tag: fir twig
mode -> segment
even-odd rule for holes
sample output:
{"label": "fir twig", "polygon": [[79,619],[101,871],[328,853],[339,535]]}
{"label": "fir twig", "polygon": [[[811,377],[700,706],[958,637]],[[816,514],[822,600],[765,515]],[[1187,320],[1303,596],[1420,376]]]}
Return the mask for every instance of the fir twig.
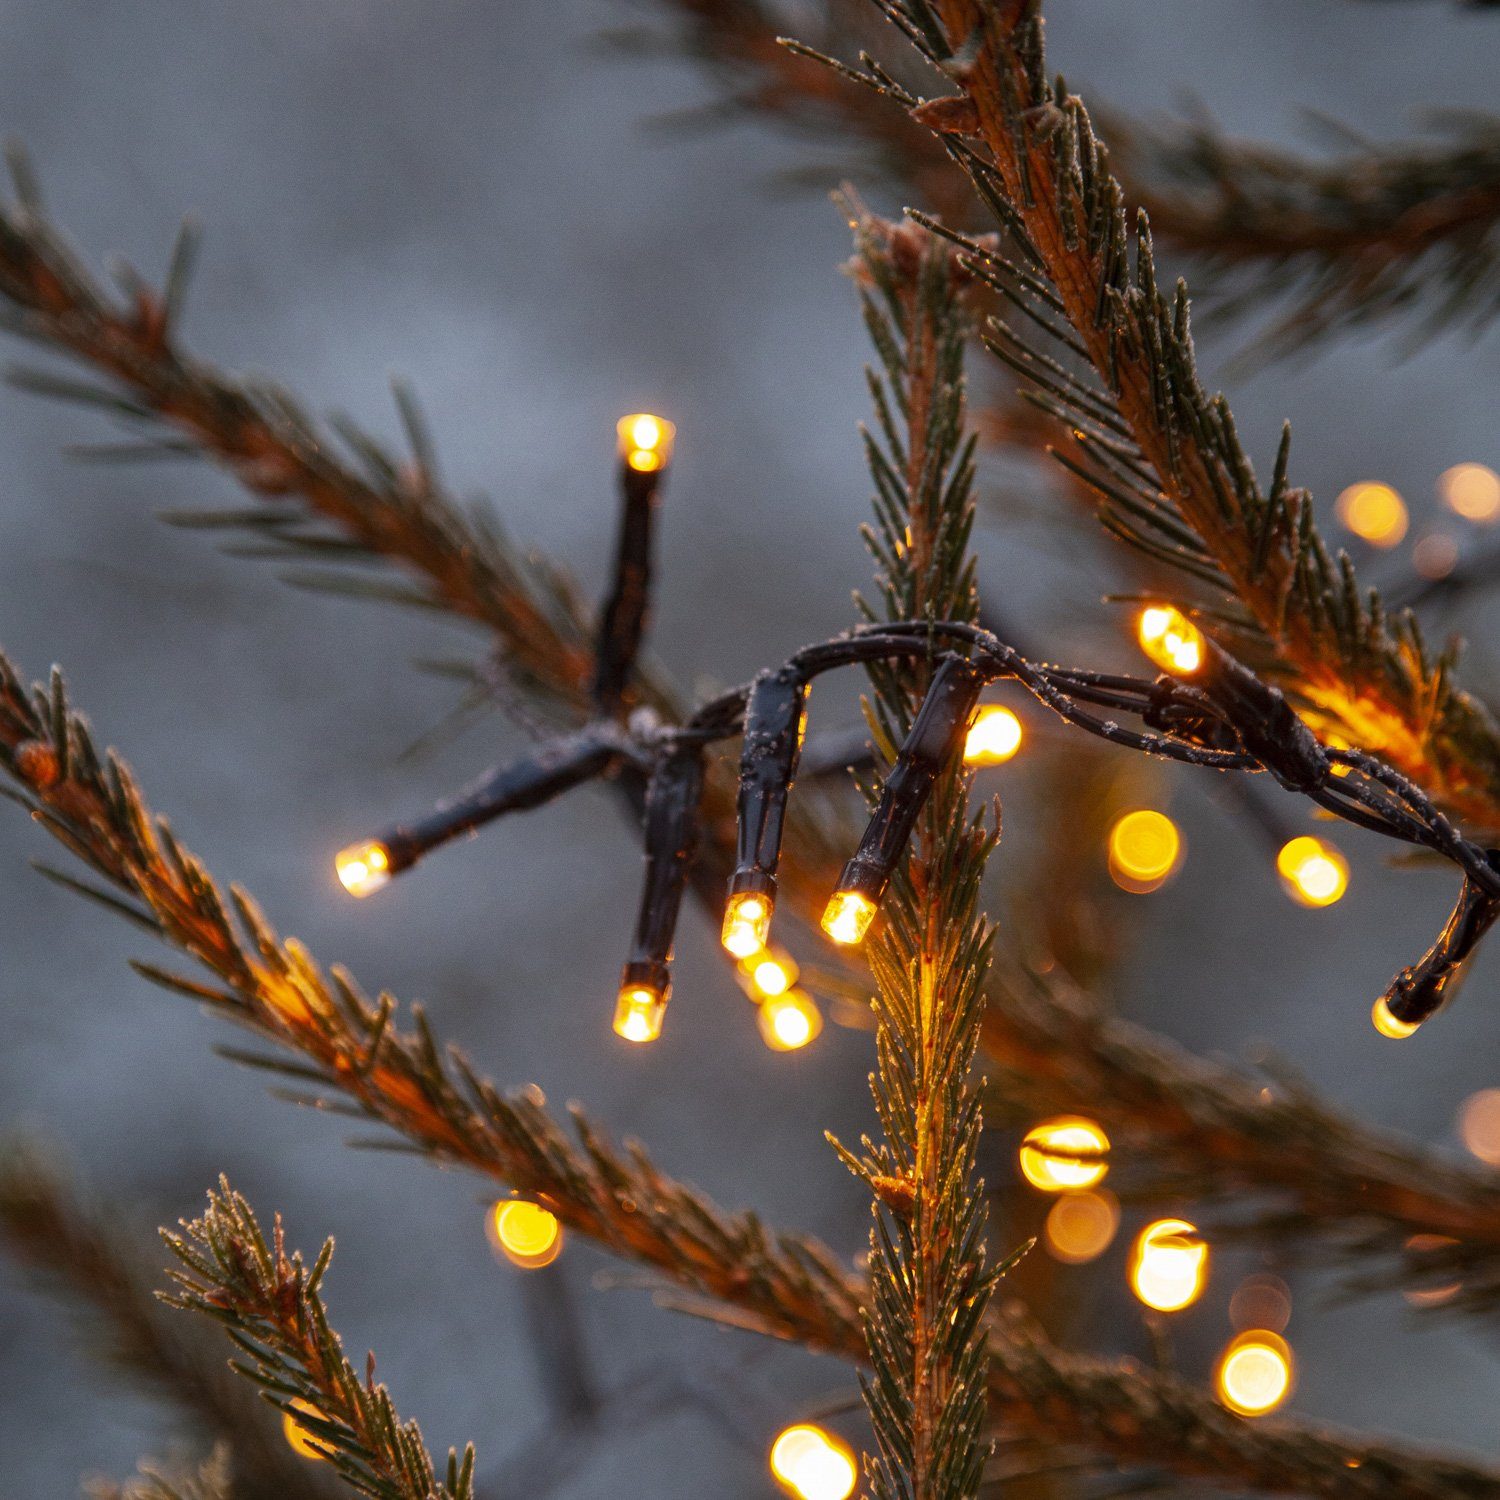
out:
{"label": "fir twig", "polygon": [[[1312,523],[1311,498],[1290,484],[1285,436],[1268,487],[1259,483],[1224,398],[1207,396],[1198,378],[1183,284],[1169,295],[1159,287],[1145,215],[1128,229],[1124,194],[1081,100],[1047,78],[1038,8],[1028,0],[986,6],[975,0],[880,0],[886,15],[962,90],[941,109],[922,109],[1015,244],[1008,256],[973,243],[969,262],[976,273],[1029,304],[1034,317],[1012,328],[996,324],[993,347],[1021,376],[1037,401],[1064,423],[1064,456],[1099,492],[1102,514],[1120,534],[1178,569],[1209,593],[1203,622],[1245,651],[1253,648],[1310,707],[1340,723],[1347,737],[1382,754],[1483,830],[1500,829],[1500,733],[1488,711],[1454,685],[1451,658],[1430,655],[1412,616],[1388,616],[1377,597],[1360,592],[1347,557],[1331,555]],[[1068,365],[1073,347],[1085,351],[1091,372],[1076,375]]]}
{"label": "fir twig", "polygon": [[92,1203],[52,1167],[33,1143],[9,1140],[0,1159],[0,1238],[7,1252],[87,1319],[88,1328],[108,1361],[140,1387],[154,1393],[202,1435],[224,1446],[236,1500],[314,1500],[329,1493],[315,1471],[291,1452],[260,1402],[228,1371],[219,1339],[164,1312],[156,1298],[154,1276],[124,1233],[118,1217]]}
{"label": "fir twig", "polygon": [[[863,1386],[880,1452],[871,1475],[880,1500],[962,1500],[976,1493],[988,1450],[983,1438],[986,1349],[983,1321],[994,1278],[985,1265],[985,1217],[975,1158],[981,1125],[977,1088],[969,1076],[979,1033],[992,933],[978,906],[983,867],[999,836],[967,813],[969,780],[960,761],[941,771],[884,908],[881,929],[870,945],[879,1066],[871,1084],[884,1135],[859,1161],[842,1152],[873,1190],[877,1222],[871,1237],[870,1298],[866,1321],[872,1373]],[[854,273],[883,373],[869,376],[885,438],[865,435],[877,494],[870,548],[879,566],[884,618],[973,620],[977,615],[973,559],[966,545],[973,521],[972,450],[964,419],[965,274],[946,244],[912,225],[894,226],[856,213]],[[874,700],[866,708],[877,745],[898,745],[909,732],[931,675],[927,664],[871,667]]]}
{"label": "fir twig", "polygon": [[444,1479],[439,1480],[417,1424],[400,1420],[385,1387],[375,1383],[373,1354],[362,1378],[343,1354],[341,1342],[330,1324],[319,1290],[334,1253],[329,1239],[310,1268],[297,1252],[287,1256],[279,1217],[267,1238],[246,1201],[221,1178],[202,1218],[182,1224],[182,1233],[164,1231],[162,1236],[182,1267],[171,1273],[178,1290],[166,1300],[174,1307],[200,1312],[221,1324],[233,1344],[249,1361],[232,1360],[233,1369],[260,1386],[270,1404],[292,1418],[350,1488],[375,1500],[473,1500],[474,1451],[471,1445],[461,1457],[450,1449]]}

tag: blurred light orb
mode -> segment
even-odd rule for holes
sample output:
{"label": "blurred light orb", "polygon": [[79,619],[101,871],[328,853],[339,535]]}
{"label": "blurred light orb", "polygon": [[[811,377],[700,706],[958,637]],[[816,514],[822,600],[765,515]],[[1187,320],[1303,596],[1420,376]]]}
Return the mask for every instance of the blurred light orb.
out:
{"label": "blurred light orb", "polygon": [[1290,1320],[1292,1309],[1291,1290],[1281,1278],[1268,1274],[1255,1274],[1246,1278],[1230,1297],[1229,1311],[1231,1323],[1238,1331],[1267,1330],[1277,1333],[1284,1332]]}
{"label": "blurred light orb", "polygon": [[1113,1240],[1120,1224],[1120,1205],[1112,1193],[1085,1191],[1066,1192],[1055,1200],[1045,1219],[1043,1237],[1049,1253],[1063,1264],[1084,1264],[1092,1261],[1105,1252]]}
{"label": "blurred light orb", "polygon": [[794,989],[778,995],[768,995],[760,1007],[758,1021],[763,1040],[773,1050],[786,1052],[799,1049],[814,1040],[821,1031],[823,1023],[821,1012],[811,997],[801,990]]}
{"label": "blurred light orb", "polygon": [[313,1404],[301,1398],[293,1398],[290,1403],[291,1410],[284,1410],[282,1416],[282,1428],[285,1441],[299,1457],[316,1462],[327,1462],[326,1453],[317,1445],[324,1442],[295,1418],[294,1411],[319,1420],[327,1420],[325,1414]]}
{"label": "blurred light orb", "polygon": [[1192,1223],[1179,1219],[1163,1219],[1146,1226],[1135,1240],[1130,1267],[1131,1286],[1138,1299],[1150,1308],[1165,1312],[1178,1311],[1191,1305],[1201,1295],[1207,1280],[1209,1261],[1209,1246]]}
{"label": "blurred light orb", "polygon": [[1359,482],[1348,487],[1338,495],[1335,507],[1337,518],[1353,534],[1374,547],[1387,549],[1397,546],[1407,534],[1409,519],[1406,504],[1398,492],[1389,485],[1376,482]]}
{"label": "blurred light orb", "polygon": [[1176,824],[1162,812],[1149,809],[1140,809],[1122,814],[1110,827],[1107,843],[1109,873],[1117,886],[1132,893],[1143,894],[1156,890],[1174,874],[1182,858],[1183,842]]}
{"label": "blurred light orb", "polygon": [[1199,669],[1203,661],[1205,639],[1201,631],[1178,610],[1170,606],[1148,606],[1140,613],[1137,626],[1137,639],[1144,653],[1162,670],[1188,676]]}
{"label": "blurred light orb", "polygon": [[1290,839],[1277,854],[1276,867],[1287,894],[1297,903],[1310,908],[1326,907],[1339,901],[1347,891],[1349,870],[1346,859],[1335,845],[1321,838],[1305,835]]}
{"label": "blurred light orb", "polygon": [[1455,465],[1444,471],[1437,481],[1439,494],[1445,505],[1456,514],[1471,522],[1487,525],[1500,521],[1500,475],[1484,464],[1467,462]]}
{"label": "blurred light orb", "polygon": [[1460,1139],[1467,1150],[1478,1159],[1488,1164],[1500,1166],[1500,1088],[1491,1088],[1478,1091],[1467,1098],[1459,1108],[1458,1123]]}
{"label": "blurred light orb", "polygon": [[562,1251],[563,1229],[556,1216],[540,1204],[530,1200],[517,1198],[498,1202],[492,1207],[489,1224],[491,1243],[512,1263],[524,1269],[538,1269],[554,1262]]}
{"label": "blurred light orb", "polygon": [[[1461,1291],[1461,1283],[1454,1281],[1409,1288],[1402,1293],[1405,1302],[1415,1307],[1433,1307],[1448,1302]],[[1423,1233],[1411,1236],[1405,1241],[1404,1248],[1413,1266],[1420,1267],[1424,1257],[1433,1255],[1458,1245],[1459,1241],[1447,1236]]]}
{"label": "blurred light orb", "polygon": [[1412,552],[1413,566],[1419,576],[1428,580],[1440,580],[1452,573],[1459,560],[1460,550],[1457,541],[1446,532],[1430,532],[1417,542]]}
{"label": "blurred light orb", "polygon": [[799,1500],[845,1500],[852,1494],[858,1479],[858,1470],[852,1451],[841,1440],[814,1424],[797,1424],[782,1431],[771,1446],[769,1462],[772,1474],[785,1489]]}
{"label": "blurred light orb", "polygon": [[1274,1410],[1285,1402],[1293,1387],[1294,1365],[1291,1348],[1277,1332],[1261,1329],[1242,1332],[1227,1346],[1218,1363],[1215,1380],[1220,1399],[1228,1409],[1246,1417],[1260,1416]]}
{"label": "blurred light orb", "polygon": [[1109,1169],[1107,1157],[1110,1144],[1105,1131],[1095,1121],[1077,1116],[1060,1116],[1037,1124],[1026,1134],[1018,1154],[1018,1163],[1025,1180],[1044,1192],[1068,1193],[1090,1188],[1103,1180]]}
{"label": "blurred light orb", "polygon": [[1024,733],[1020,718],[1008,708],[998,705],[986,705],[980,709],[967,733],[963,757],[966,764],[977,766],[998,765],[1010,760],[1020,748]]}

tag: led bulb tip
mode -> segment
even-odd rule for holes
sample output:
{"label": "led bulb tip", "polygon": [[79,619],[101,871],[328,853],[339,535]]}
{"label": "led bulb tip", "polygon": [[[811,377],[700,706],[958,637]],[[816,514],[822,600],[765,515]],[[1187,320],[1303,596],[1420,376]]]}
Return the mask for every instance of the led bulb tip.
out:
{"label": "led bulb tip", "polygon": [[769,934],[774,905],[770,893],[755,891],[734,893],[729,896],[724,915],[721,937],[722,946],[738,959],[747,960],[765,948]]}
{"label": "led bulb tip", "polygon": [[863,940],[877,912],[876,902],[858,891],[839,890],[830,898],[821,921],[822,929],[835,943],[845,946],[857,945]]}
{"label": "led bulb tip", "polygon": [[390,850],[378,840],[367,840],[341,850],[334,861],[338,878],[348,892],[358,898],[366,897],[389,883],[393,871]]}
{"label": "led bulb tip", "polygon": [[619,991],[612,1029],[623,1039],[639,1045],[653,1041],[660,1037],[667,998],[659,992],[643,985],[627,984]]}
{"label": "led bulb tip", "polygon": [[676,430],[673,423],[649,413],[634,413],[621,418],[617,425],[619,451],[622,459],[629,468],[639,473],[653,473],[665,468],[670,461]]}

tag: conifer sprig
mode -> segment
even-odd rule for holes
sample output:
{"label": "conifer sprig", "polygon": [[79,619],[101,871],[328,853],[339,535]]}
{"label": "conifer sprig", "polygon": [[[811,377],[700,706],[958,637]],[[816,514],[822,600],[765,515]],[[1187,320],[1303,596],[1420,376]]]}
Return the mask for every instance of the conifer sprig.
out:
{"label": "conifer sprig", "polygon": [[[858,1157],[840,1153],[873,1190],[877,1223],[872,1231],[867,1332],[872,1372],[863,1385],[879,1449],[870,1477],[878,1500],[963,1500],[977,1493],[988,1449],[984,1439],[986,1343],[983,1321],[995,1274],[986,1268],[984,1198],[975,1165],[981,1122],[978,1086],[970,1075],[979,1034],[992,933],[978,906],[984,866],[999,834],[968,814],[969,780],[961,760],[942,769],[884,905],[881,926],[869,943],[879,1064],[871,1085],[884,1137]],[[948,245],[912,225],[891,226],[856,212],[854,274],[861,285],[865,320],[883,369],[869,374],[879,434],[866,433],[866,449],[876,489],[874,526],[865,533],[878,567],[881,608],[864,607],[869,619],[974,621],[978,612],[970,549],[974,441],[965,428],[963,357],[969,322],[963,300],[968,280]],[[872,666],[871,730],[886,765],[909,732],[931,678],[930,664]]]}
{"label": "conifer sprig", "polygon": [[160,1399],[188,1430],[224,1448],[235,1500],[325,1500],[330,1491],[319,1470],[291,1452],[271,1414],[227,1368],[220,1339],[199,1326],[185,1323],[162,1307],[157,1296],[158,1266],[146,1264],[114,1214],[94,1203],[46,1158],[35,1142],[10,1139],[0,1152],[0,1246],[79,1316],[93,1347],[139,1391],[143,1389]]}
{"label": "conifer sprig", "polygon": [[[984,5],[978,0],[879,0],[887,17],[961,92],[915,109],[961,162],[1014,249],[1004,254],[970,242],[969,267],[1023,312],[1015,324],[992,324],[990,347],[1019,373],[1032,400],[1059,419],[1059,458],[1097,491],[1104,522],[1126,541],[1184,574],[1205,626],[1230,641],[1358,744],[1381,753],[1482,830],[1500,829],[1500,733],[1487,710],[1453,684],[1454,651],[1432,655],[1410,613],[1388,616],[1377,595],[1362,593],[1347,555],[1330,553],[1314,526],[1311,496],[1289,477],[1289,431],[1284,431],[1268,486],[1258,480],[1225,399],[1205,393],[1196,370],[1185,285],[1168,295],[1159,284],[1145,215],[1130,224],[1125,195],[1081,100],[1047,78],[1039,7],[1029,0]],[[907,101],[882,70],[864,75],[872,87]]]}
{"label": "conifer sprig", "polygon": [[321,1299],[321,1285],[333,1257],[333,1240],[327,1240],[310,1267],[297,1251],[287,1255],[280,1217],[267,1237],[247,1202],[222,1177],[201,1218],[181,1224],[181,1232],[163,1231],[164,1240],[180,1264],[171,1274],[177,1290],[166,1299],[173,1307],[198,1312],[220,1323],[242,1358],[230,1361],[234,1369],[260,1387],[271,1404],[290,1418],[351,1489],[374,1500],[472,1500],[475,1453],[471,1444],[461,1456],[450,1449],[443,1478],[439,1480],[417,1423],[400,1419],[385,1387],[375,1382],[373,1354],[362,1377],[348,1361]]}

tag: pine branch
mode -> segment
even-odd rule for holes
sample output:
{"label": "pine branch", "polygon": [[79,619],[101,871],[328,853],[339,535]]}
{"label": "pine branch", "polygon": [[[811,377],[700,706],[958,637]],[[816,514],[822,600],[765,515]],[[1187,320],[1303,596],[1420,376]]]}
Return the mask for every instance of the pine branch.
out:
{"label": "pine branch", "polygon": [[[720,1302],[736,1324],[858,1361],[866,1356],[860,1313],[865,1290],[826,1249],[801,1236],[771,1233],[754,1214],[727,1215],[692,1188],[663,1176],[639,1147],[615,1150],[576,1112],[577,1145],[552,1121],[535,1089],[504,1097],[453,1048],[443,1049],[424,1015],[414,1008],[414,1031],[395,1026],[396,1001],[386,994],[372,1005],[342,969],[327,977],[300,943],[277,939],[244,891],[225,896],[201,864],[148,809],[119,758],[98,753],[86,723],[69,709],[60,680],[30,696],[0,656],[0,770],[25,789],[36,820],[87,865],[136,901],[167,942],[205,965],[216,984],[141,964],[143,975],[247,1027],[297,1057],[286,1070],[303,1084],[319,1083],[402,1135],[422,1154],[464,1166],[544,1202],[571,1228]],[[989,1392],[992,1412],[1006,1427],[1043,1443],[1077,1443],[1103,1463],[1160,1462],[1180,1474],[1335,1500],[1498,1500],[1500,1473],[1397,1444],[1377,1443],[1288,1419],[1245,1422],[1223,1410],[1203,1390],[1121,1361],[1078,1359],[1012,1327],[991,1336]]]}
{"label": "pine branch", "polygon": [[[876,1195],[866,1332],[873,1374],[863,1384],[880,1453],[871,1475],[878,1500],[961,1500],[977,1492],[989,1445],[982,1440],[986,1354],[983,1320],[995,1277],[985,1267],[985,1215],[975,1159],[981,1124],[977,1089],[969,1076],[977,1043],[992,933],[978,906],[985,863],[999,836],[967,813],[969,782],[959,755],[940,771],[870,947],[879,1066],[871,1085],[885,1138],[858,1161],[840,1150]],[[865,319],[885,371],[868,375],[884,437],[865,434],[877,496],[869,546],[878,566],[884,618],[975,620],[974,560],[966,544],[973,524],[972,443],[965,426],[963,352],[970,324],[963,303],[967,280],[946,244],[910,225],[896,227],[857,213],[853,273],[861,285]],[[932,680],[928,665],[871,667],[874,700],[866,708],[875,740],[888,762],[909,733]]]}
{"label": "pine branch", "polygon": [[1207,123],[1181,121],[1168,128],[1113,126],[1133,199],[1149,212],[1155,230],[1173,249],[1196,256],[1216,310],[1237,314],[1273,298],[1293,304],[1256,343],[1260,353],[1295,350],[1331,333],[1364,327],[1426,308],[1412,342],[1467,324],[1477,331],[1500,309],[1500,120],[1483,114],[1439,115],[1436,141],[1394,146],[1364,142],[1335,155],[1314,158],[1226,138]]}
{"label": "pine branch", "polygon": [[[1432,1310],[1447,1314],[1492,1313],[1500,1302],[1500,1181],[1491,1170],[1454,1161],[1407,1140],[1352,1120],[1279,1065],[1260,1077],[1206,1058],[1116,1016],[1064,982],[1008,963],[990,983],[983,1041],[995,1105],[1019,1120],[1065,1112],[1085,1112],[1105,1125],[1115,1146],[1115,1170],[1132,1200],[1190,1201],[1219,1209],[1226,1230],[1284,1242],[1294,1249],[1326,1248],[1344,1263],[1347,1282],[1359,1289],[1398,1284],[1410,1290],[1456,1284],[1456,1292]],[[1453,1241],[1440,1251],[1407,1245],[1414,1235]]]}
{"label": "pine branch", "polygon": [[[1388,617],[1378,598],[1361,594],[1347,556],[1332,557],[1313,526],[1310,496],[1289,484],[1285,436],[1269,489],[1259,484],[1225,400],[1205,394],[1195,369],[1185,286],[1169,298],[1159,289],[1145,216],[1128,235],[1124,195],[1081,101],[1046,81],[1039,16],[1033,3],[984,6],[977,0],[881,0],[888,18],[961,87],[961,95],[917,109],[966,167],[980,195],[1018,246],[1011,258],[971,245],[971,268],[1028,308],[1025,323],[993,326],[992,348],[1022,376],[1035,401],[1067,424],[1059,457],[1096,488],[1107,524],[1140,548],[1174,564],[1208,594],[1203,618],[1211,630],[1259,653],[1313,709],[1338,721],[1349,738],[1382,754],[1483,830],[1500,829],[1500,732],[1486,709],[1453,685],[1451,653],[1432,658],[1411,615]],[[1075,374],[1077,350],[1086,356],[1091,375]]]}
{"label": "pine branch", "polygon": [[95,1480],[86,1485],[87,1500],[239,1500],[239,1492],[232,1483],[228,1448],[220,1446],[202,1464],[195,1466],[179,1463],[164,1464],[148,1460],[141,1460],[137,1475],[121,1484],[108,1480]]}
{"label": "pine branch", "polygon": [[312,1500],[329,1492],[305,1462],[293,1455],[261,1405],[227,1370],[219,1341],[164,1315],[155,1294],[154,1279],[120,1229],[118,1217],[91,1203],[47,1163],[33,1144],[11,1139],[0,1161],[0,1238],[7,1252],[83,1316],[107,1360],[138,1386],[144,1385],[207,1437],[225,1447],[236,1500]]}
{"label": "pine branch", "polygon": [[362,1379],[343,1354],[341,1342],[330,1324],[319,1292],[334,1251],[330,1238],[309,1269],[298,1252],[287,1256],[279,1216],[268,1241],[247,1202],[222,1177],[203,1217],[183,1224],[181,1234],[163,1231],[164,1240],[183,1267],[170,1273],[178,1290],[165,1300],[174,1307],[199,1312],[218,1322],[249,1363],[234,1360],[231,1367],[260,1387],[272,1405],[294,1419],[351,1490],[378,1500],[473,1500],[474,1449],[471,1445],[461,1457],[450,1449],[444,1480],[439,1481],[417,1423],[400,1421],[385,1386],[375,1384],[373,1354]]}

